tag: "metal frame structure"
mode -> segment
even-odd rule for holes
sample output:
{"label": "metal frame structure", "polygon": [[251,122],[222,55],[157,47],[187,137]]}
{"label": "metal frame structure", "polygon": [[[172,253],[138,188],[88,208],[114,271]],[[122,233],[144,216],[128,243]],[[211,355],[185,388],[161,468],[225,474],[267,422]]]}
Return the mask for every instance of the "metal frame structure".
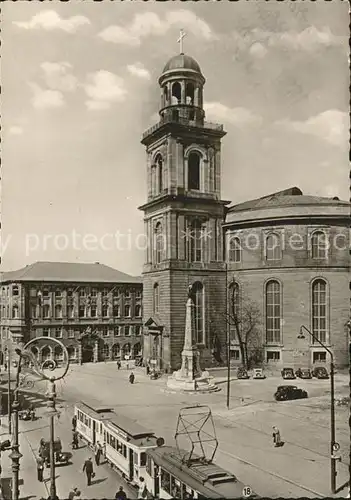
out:
{"label": "metal frame structure", "polygon": [[[218,441],[216,435],[211,409],[208,406],[198,405],[197,406],[183,407],[179,413],[175,437],[178,453],[183,463],[186,463],[189,467],[193,462],[200,462],[212,463],[218,447]],[[181,436],[186,436],[189,438],[191,445],[191,451],[185,453],[180,447],[178,439]],[[204,447],[204,443],[210,443],[214,443],[214,449],[210,457],[207,457]],[[212,434],[204,430],[204,427],[208,421],[214,430]],[[198,444],[203,456],[194,456],[194,449]],[[201,437],[201,433],[206,438]]]}

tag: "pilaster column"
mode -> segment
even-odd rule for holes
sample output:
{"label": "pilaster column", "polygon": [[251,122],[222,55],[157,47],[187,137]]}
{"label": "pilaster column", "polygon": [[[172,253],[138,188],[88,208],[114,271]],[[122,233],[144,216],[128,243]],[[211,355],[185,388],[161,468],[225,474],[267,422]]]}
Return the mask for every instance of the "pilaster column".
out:
{"label": "pilaster column", "polygon": [[177,258],[180,260],[185,260],[186,256],[185,247],[186,249],[186,232],[185,221],[185,217],[183,214],[179,214],[178,217],[178,225],[177,229],[178,233],[178,254]]}
{"label": "pilaster column", "polygon": [[186,90],[185,81],[182,81],[181,84],[181,104],[186,104]]}
{"label": "pilaster column", "polygon": [[94,363],[98,362],[98,340],[96,340],[94,344],[93,355],[93,361]]}

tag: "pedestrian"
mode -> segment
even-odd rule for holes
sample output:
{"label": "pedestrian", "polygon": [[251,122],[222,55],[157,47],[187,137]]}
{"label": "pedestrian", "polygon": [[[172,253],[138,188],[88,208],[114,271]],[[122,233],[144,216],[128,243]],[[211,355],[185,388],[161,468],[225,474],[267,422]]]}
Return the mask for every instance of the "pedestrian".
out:
{"label": "pedestrian", "polygon": [[72,441],[72,449],[78,449],[79,441],[78,436],[78,432],[76,430],[73,432]]}
{"label": "pedestrian", "polygon": [[143,477],[140,477],[139,480],[139,485],[138,494],[137,498],[139,499],[146,498],[147,496],[147,491],[145,482]]}
{"label": "pedestrian", "polygon": [[149,375],[150,373],[150,367],[148,364],[146,367],[146,375]]}
{"label": "pedestrian", "polygon": [[84,463],[83,468],[83,472],[85,472],[87,477],[87,486],[90,486],[91,484],[91,478],[95,476],[93,468],[93,465],[91,457],[89,457]]}
{"label": "pedestrian", "polygon": [[279,429],[275,426],[273,426],[273,442],[275,447],[277,447],[281,446],[281,438]]}
{"label": "pedestrian", "polygon": [[44,461],[39,455],[36,460],[37,462],[37,478],[39,482],[43,482],[43,475],[44,465]]}
{"label": "pedestrian", "polygon": [[95,462],[98,467],[100,464],[100,460],[102,452],[102,448],[99,442],[97,442],[95,449]]}
{"label": "pedestrian", "polygon": [[121,363],[118,359],[117,364],[117,368],[119,371],[121,367]]}
{"label": "pedestrian", "polygon": [[133,372],[131,372],[131,374],[129,376],[129,382],[132,384],[134,384],[135,378],[135,376]]}
{"label": "pedestrian", "polygon": [[126,500],[127,498],[127,496],[123,488],[123,486],[120,486],[119,490],[116,494],[115,496],[115,500]]}
{"label": "pedestrian", "polygon": [[74,497],[79,497],[81,493],[76,486],[75,488],[74,488],[70,491],[68,496],[68,500],[74,500]]}
{"label": "pedestrian", "polygon": [[75,414],[72,419],[72,431],[75,431],[77,426],[77,417]]}

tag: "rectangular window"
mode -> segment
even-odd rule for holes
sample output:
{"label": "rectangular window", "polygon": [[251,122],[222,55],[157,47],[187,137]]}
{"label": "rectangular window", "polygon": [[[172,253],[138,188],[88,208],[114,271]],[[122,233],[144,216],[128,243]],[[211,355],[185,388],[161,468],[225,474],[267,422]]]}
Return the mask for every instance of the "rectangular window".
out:
{"label": "rectangular window", "polygon": [[13,286],[12,291],[12,295],[14,296],[18,296],[19,294],[19,289],[17,285],[15,286]]}
{"label": "rectangular window", "polygon": [[120,334],[120,328],[119,326],[115,326],[114,329],[114,336],[119,336]]}
{"label": "rectangular window", "polygon": [[109,335],[109,331],[108,327],[103,327],[102,329],[102,333],[104,337],[110,336]]}
{"label": "rectangular window", "polygon": [[62,297],[62,293],[60,289],[56,289],[55,292],[55,298],[60,299]]}
{"label": "rectangular window", "polygon": [[118,288],[114,288],[113,291],[113,297],[119,297],[120,293],[120,290]]}
{"label": "rectangular window", "polygon": [[79,296],[81,297],[85,297],[86,293],[86,292],[85,288],[80,288],[79,291]]}
{"label": "rectangular window", "polygon": [[74,338],[75,336],[75,334],[74,329],[70,328],[68,330],[68,338]]}
{"label": "rectangular window", "polygon": [[67,314],[68,318],[74,318],[74,307],[72,305],[68,305],[70,306],[67,306]]}
{"label": "rectangular window", "polygon": [[102,290],[102,296],[105,297],[108,295],[109,290],[105,288]]}
{"label": "rectangular window", "polygon": [[230,356],[232,360],[239,360],[240,358],[240,353],[239,349],[231,349],[230,352]]}
{"label": "rectangular window", "polygon": [[131,309],[130,305],[125,305],[125,317],[131,317]]}
{"label": "rectangular window", "polygon": [[49,298],[49,293],[48,289],[44,289],[43,292],[43,298]]}
{"label": "rectangular window", "polygon": [[137,299],[141,299],[142,298],[142,294],[141,290],[136,290],[136,297]]}
{"label": "rectangular window", "polygon": [[126,325],[124,328],[124,334],[125,336],[129,336],[130,334],[130,326]]}
{"label": "rectangular window", "polygon": [[145,452],[141,452],[140,455],[140,466],[144,467],[145,466],[146,466],[147,461],[146,457],[146,453]]}
{"label": "rectangular window", "polygon": [[96,297],[97,295],[97,290],[96,288],[92,288],[91,291],[91,297]]}
{"label": "rectangular window", "polygon": [[170,474],[166,471],[163,469],[161,469],[161,487],[163,490],[169,494],[171,493],[170,482]]}
{"label": "rectangular window", "polygon": [[322,352],[323,351],[319,352],[313,352],[313,363],[326,363],[326,352]]}
{"label": "rectangular window", "polygon": [[120,309],[119,305],[114,305],[113,308],[113,316],[115,317],[119,317],[120,315]]}
{"label": "rectangular window", "polygon": [[141,312],[141,304],[140,306],[139,304],[135,306],[135,316],[137,317],[141,317],[142,313]]}
{"label": "rectangular window", "polygon": [[63,334],[62,329],[60,328],[55,328],[55,338],[59,339],[62,338]]}
{"label": "rectangular window", "polygon": [[130,298],[131,294],[129,289],[127,289],[126,291],[125,289],[125,294],[124,294],[126,298]]}
{"label": "rectangular window", "polygon": [[48,337],[49,335],[49,330],[48,328],[44,328],[43,331],[43,335],[44,337]]}
{"label": "rectangular window", "polygon": [[67,297],[72,297],[73,295],[73,290],[72,289],[68,289],[67,292]]}
{"label": "rectangular window", "polygon": [[140,336],[141,334],[141,327],[140,325],[136,325],[135,328],[135,334],[136,336]]}
{"label": "rectangular window", "polygon": [[79,317],[85,317],[85,307],[83,306],[79,306]]}
{"label": "rectangular window", "polygon": [[91,306],[90,313],[91,311],[91,317],[97,317],[97,308],[95,306]]}
{"label": "rectangular window", "polygon": [[109,315],[109,309],[107,305],[103,305],[102,308],[102,316],[104,317],[108,317]]}
{"label": "rectangular window", "polygon": [[278,362],[280,359],[280,352],[278,351],[267,351],[267,362]]}

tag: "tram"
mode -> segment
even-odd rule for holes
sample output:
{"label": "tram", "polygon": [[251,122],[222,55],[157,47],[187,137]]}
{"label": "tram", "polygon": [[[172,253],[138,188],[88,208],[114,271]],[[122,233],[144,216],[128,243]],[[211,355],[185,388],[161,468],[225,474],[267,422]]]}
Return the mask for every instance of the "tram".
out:
{"label": "tram", "polygon": [[75,404],[75,414],[77,418],[77,429],[79,436],[92,447],[98,442],[102,445],[105,458],[112,468],[119,472],[126,481],[136,487],[140,487],[142,477],[146,488],[147,498],[169,499],[173,498],[185,500],[192,499],[225,499],[257,497],[251,490],[249,486],[243,484],[231,473],[223,469],[205,456],[199,456],[171,446],[166,445],[162,437],[157,438],[154,432],[146,429],[133,420],[117,414],[110,408],[102,407],[94,408],[82,402]]}
{"label": "tram", "polygon": [[145,481],[147,490],[152,498],[172,499],[171,498],[186,500],[191,499],[229,499],[245,497],[256,497],[249,487],[245,485],[241,482],[232,474],[213,463],[209,463],[200,457],[193,457],[191,463],[184,462],[180,456],[179,451],[186,455],[185,450],[180,450],[177,448],[169,446],[162,446],[155,449],[147,451],[147,461]]}

